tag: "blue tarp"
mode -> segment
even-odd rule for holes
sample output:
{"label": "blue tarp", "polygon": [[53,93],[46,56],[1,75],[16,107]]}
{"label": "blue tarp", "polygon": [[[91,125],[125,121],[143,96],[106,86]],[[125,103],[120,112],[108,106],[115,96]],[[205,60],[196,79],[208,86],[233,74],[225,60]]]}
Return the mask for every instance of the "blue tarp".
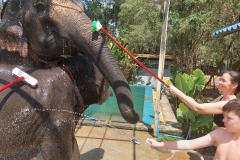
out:
{"label": "blue tarp", "polygon": [[234,24],[225,28],[212,32],[212,35],[225,35],[223,36],[230,34],[234,32],[240,31],[240,22],[235,24]]}

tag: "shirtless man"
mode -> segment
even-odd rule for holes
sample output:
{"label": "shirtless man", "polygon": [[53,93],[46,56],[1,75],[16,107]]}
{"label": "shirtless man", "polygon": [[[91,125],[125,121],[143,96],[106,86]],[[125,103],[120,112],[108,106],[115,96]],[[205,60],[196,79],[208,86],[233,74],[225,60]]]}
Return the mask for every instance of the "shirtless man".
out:
{"label": "shirtless man", "polygon": [[152,139],[148,139],[147,138],[146,143],[150,145],[151,148],[160,149],[160,148],[165,149],[174,149],[187,150],[203,148],[212,145],[216,146],[216,152],[214,158],[214,160],[240,160],[240,150],[239,152],[240,143],[240,99],[233,99],[224,105],[223,110],[224,119],[223,120],[225,127],[226,128],[220,127],[219,127],[214,130],[208,134],[202,137],[196,139],[188,140],[181,140],[174,142],[157,142],[156,140]]}

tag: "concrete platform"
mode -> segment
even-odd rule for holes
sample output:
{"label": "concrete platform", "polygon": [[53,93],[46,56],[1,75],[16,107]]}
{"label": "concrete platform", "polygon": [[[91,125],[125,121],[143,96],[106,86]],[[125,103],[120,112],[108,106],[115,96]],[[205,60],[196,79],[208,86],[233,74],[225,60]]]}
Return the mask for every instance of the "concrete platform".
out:
{"label": "concrete platform", "polygon": [[[79,146],[79,150],[81,155],[81,160],[165,160],[171,157],[172,154],[168,153],[163,153],[153,149],[148,146],[145,142],[146,138],[153,138],[150,132],[143,131],[129,130],[113,128],[106,127],[86,126],[78,126],[76,130],[75,136],[77,140]],[[197,160],[191,158],[191,155],[184,153],[175,153],[173,160],[190,160],[188,159]],[[133,139],[139,140],[140,144],[135,144],[129,141]]]}

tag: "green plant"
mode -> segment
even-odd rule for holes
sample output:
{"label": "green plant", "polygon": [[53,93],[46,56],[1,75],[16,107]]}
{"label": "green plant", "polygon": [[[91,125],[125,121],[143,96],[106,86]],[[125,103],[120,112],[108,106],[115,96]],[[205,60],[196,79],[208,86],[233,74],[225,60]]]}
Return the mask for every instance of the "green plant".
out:
{"label": "green plant", "polygon": [[160,138],[155,139],[159,142],[170,141],[176,141],[184,139],[179,137],[175,137],[173,136],[174,137],[168,136],[164,136],[164,134],[161,134],[162,137]]}
{"label": "green plant", "polygon": [[[138,66],[131,58],[131,57],[126,54],[120,47],[116,45],[113,41],[109,40],[107,44],[108,44],[108,48],[110,49],[114,56],[114,58],[118,63],[126,78],[130,84],[132,84],[136,82],[136,78]],[[119,37],[117,38],[116,38],[118,42],[120,42],[123,47],[128,50],[128,46],[124,38]]]}
{"label": "green plant", "polygon": [[[187,107],[184,103],[179,103],[176,114],[177,114],[177,118],[178,120],[181,124],[186,135],[190,128],[194,135],[195,134],[201,135],[207,133],[211,130],[213,129],[212,117],[211,115],[199,114],[196,112]],[[177,73],[175,80],[175,86],[184,93],[189,96],[192,97],[197,100],[202,99],[201,96],[201,92],[204,88],[205,84],[205,76],[203,72],[199,69],[195,69],[190,75],[183,73],[184,74]]]}
{"label": "green plant", "polygon": [[158,138],[157,141],[159,142],[172,141],[177,141],[182,139],[169,137],[164,137],[162,138]]}
{"label": "green plant", "polygon": [[175,64],[171,67],[171,72],[170,79],[172,82],[176,82],[175,81],[177,74],[182,73],[179,65]]}

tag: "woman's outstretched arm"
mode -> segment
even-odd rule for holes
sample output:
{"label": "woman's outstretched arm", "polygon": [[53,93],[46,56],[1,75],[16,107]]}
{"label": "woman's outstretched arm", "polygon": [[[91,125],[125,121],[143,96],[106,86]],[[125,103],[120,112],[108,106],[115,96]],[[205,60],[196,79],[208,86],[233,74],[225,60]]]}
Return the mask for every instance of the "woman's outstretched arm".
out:
{"label": "woman's outstretched arm", "polygon": [[195,111],[202,114],[221,114],[222,112],[222,110],[223,106],[229,101],[220,101],[209,103],[200,103],[196,102],[193,98],[188,96],[181,91],[175,87],[174,86],[170,86],[169,90],[170,92],[178,97],[184,103],[190,108]]}

